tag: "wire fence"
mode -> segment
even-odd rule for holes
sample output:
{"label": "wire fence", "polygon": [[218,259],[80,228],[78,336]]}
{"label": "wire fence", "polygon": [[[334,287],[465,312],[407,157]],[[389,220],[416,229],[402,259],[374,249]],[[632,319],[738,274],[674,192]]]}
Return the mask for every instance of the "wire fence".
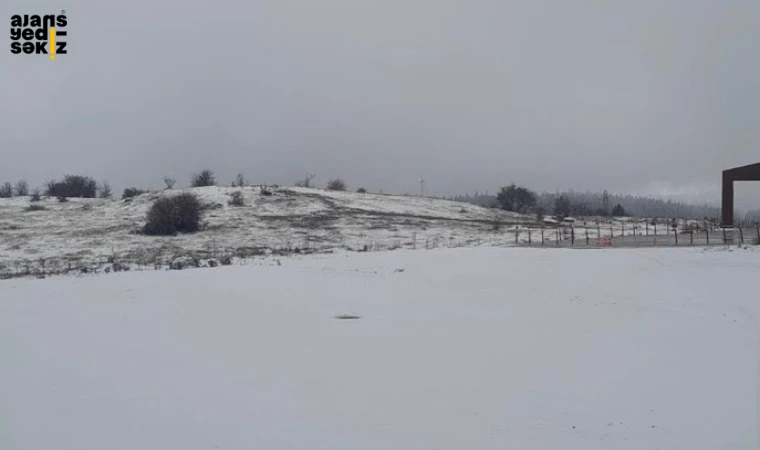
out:
{"label": "wire fence", "polygon": [[469,233],[461,230],[455,234],[447,234],[437,231],[389,237],[379,237],[350,245],[342,239],[314,242],[310,239],[276,246],[238,247],[227,247],[213,243],[207,250],[183,249],[176,246],[169,248],[157,248],[152,252],[142,251],[137,254],[124,254],[98,255],[83,259],[81,255],[18,260],[0,265],[0,279],[34,275],[39,276],[72,273],[91,273],[154,269],[180,269],[194,267],[215,267],[219,265],[244,264],[260,256],[284,256],[328,252],[340,249],[350,251],[367,252],[403,249],[425,249],[494,246],[553,248],[601,248],[754,245],[760,244],[760,224],[742,223],[733,228],[721,228],[713,222],[681,222],[677,225],[638,221],[601,224],[566,224],[554,226],[521,226]]}
{"label": "wire fence", "polygon": [[514,244],[518,246],[541,247],[553,246],[558,247],[589,248],[622,247],[644,247],[691,246],[760,244],[760,226],[727,228],[674,229],[667,227],[658,229],[646,227],[642,229],[638,227],[616,229],[614,227],[588,226],[568,227],[551,229],[547,228],[539,229],[516,229],[511,231],[514,236]]}

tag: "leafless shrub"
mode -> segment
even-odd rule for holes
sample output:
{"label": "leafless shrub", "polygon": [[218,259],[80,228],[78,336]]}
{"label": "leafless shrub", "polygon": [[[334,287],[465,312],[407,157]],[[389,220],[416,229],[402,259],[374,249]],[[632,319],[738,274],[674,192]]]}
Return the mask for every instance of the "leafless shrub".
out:
{"label": "leafless shrub", "polygon": [[304,187],[308,188],[311,187],[311,181],[315,178],[315,174],[306,174],[302,180],[299,180],[294,183],[296,187]]}
{"label": "leafless shrub", "polygon": [[345,182],[341,179],[340,178],[336,178],[329,181],[327,185],[327,189],[329,190],[338,191],[345,191],[347,187]]}
{"label": "leafless shrub", "polygon": [[163,180],[166,186],[166,189],[173,189],[176,183],[176,179],[172,178],[168,176],[164,176]]}
{"label": "leafless shrub", "polygon": [[9,198],[13,196],[13,187],[11,183],[10,182],[6,182],[1,185],[0,186],[0,198]]}
{"label": "leafless shrub", "polygon": [[212,186],[217,185],[212,171],[208,169],[205,169],[200,172],[193,174],[191,182],[191,187],[199,187]]}
{"label": "leafless shrub", "polygon": [[97,182],[93,179],[89,177],[77,175],[65,175],[63,181],[58,182],[50,180],[47,184],[47,190],[46,195],[60,197],[95,198],[97,194]]}
{"label": "leafless shrub", "polygon": [[232,206],[240,207],[245,206],[244,200],[243,193],[239,191],[236,191],[231,194],[231,198],[228,202],[229,205]]}
{"label": "leafless shrub", "polygon": [[123,190],[122,199],[126,199],[138,196],[146,193],[147,191],[134,187],[130,187]]}
{"label": "leafless shrub", "polygon": [[247,185],[245,178],[243,173],[238,173],[240,174],[237,174],[236,178],[232,183],[232,187],[243,187]]}
{"label": "leafless shrub", "polygon": [[200,228],[202,209],[203,209],[200,201],[197,196],[189,193],[185,193],[171,197],[160,198],[154,203],[147,214],[146,223],[143,229],[143,233],[151,235],[174,235],[180,232],[197,232]]}
{"label": "leafless shrub", "polygon": [[99,188],[100,194],[100,198],[111,198],[113,194],[112,191],[110,184],[104,181],[100,186]]}

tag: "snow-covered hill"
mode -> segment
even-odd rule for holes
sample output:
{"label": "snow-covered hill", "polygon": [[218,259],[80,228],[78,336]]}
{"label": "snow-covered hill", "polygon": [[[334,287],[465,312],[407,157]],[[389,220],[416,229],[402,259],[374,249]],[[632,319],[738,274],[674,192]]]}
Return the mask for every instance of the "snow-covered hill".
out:
{"label": "snow-covered hill", "polygon": [[[54,198],[46,198],[37,203],[46,209],[39,211],[25,211],[30,204],[28,196],[0,200],[0,275],[24,272],[54,272],[73,267],[101,267],[115,262],[149,267],[168,264],[179,258],[244,258],[271,252],[305,252],[338,249],[352,250],[514,244],[514,236],[498,232],[497,228],[534,223],[536,218],[462,203],[430,198],[339,192],[305,188],[279,187],[271,189],[272,196],[262,195],[260,187],[204,187],[145,194],[128,200],[90,199],[73,198],[61,204]],[[137,232],[144,223],[147,210],[157,198],[192,191],[210,206],[204,216],[204,230],[198,233],[173,237],[149,237]],[[228,206],[230,195],[236,191],[243,191],[245,202],[243,207]]]}

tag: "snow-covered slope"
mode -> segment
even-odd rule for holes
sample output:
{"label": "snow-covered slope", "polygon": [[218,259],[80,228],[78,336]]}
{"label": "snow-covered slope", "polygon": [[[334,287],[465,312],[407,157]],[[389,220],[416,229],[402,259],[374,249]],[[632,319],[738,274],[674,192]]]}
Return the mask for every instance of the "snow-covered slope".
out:
{"label": "snow-covered slope", "polygon": [[[98,276],[5,280],[0,285],[0,448],[6,450],[39,449],[114,450],[301,449],[362,450],[645,449],[753,449],[758,447],[758,333],[760,314],[755,278],[760,266],[760,253],[750,249],[628,249],[593,251],[480,248],[321,255],[255,261],[260,264],[191,271],[147,271]],[[355,320],[334,319],[341,314],[360,316]]]}
{"label": "snow-covered slope", "polygon": [[[126,201],[101,199],[71,199],[63,204],[51,197],[37,203],[46,209],[41,211],[24,211],[30,203],[28,197],[0,199],[0,274],[24,271],[30,266],[32,272],[85,265],[98,266],[115,261],[146,266],[165,264],[178,257],[189,256],[201,258],[246,257],[272,250],[304,251],[338,249],[350,250],[450,246],[486,244],[508,244],[511,237],[494,232],[494,221],[511,225],[531,223],[536,218],[455,202],[430,198],[337,192],[303,188],[274,188],[271,196],[262,195],[259,187],[205,187],[145,194]],[[143,225],[147,210],[155,199],[180,192],[193,192],[212,207],[204,214],[205,228],[201,233],[171,237],[148,237],[135,232]],[[230,193],[243,191],[246,207],[229,206]]]}

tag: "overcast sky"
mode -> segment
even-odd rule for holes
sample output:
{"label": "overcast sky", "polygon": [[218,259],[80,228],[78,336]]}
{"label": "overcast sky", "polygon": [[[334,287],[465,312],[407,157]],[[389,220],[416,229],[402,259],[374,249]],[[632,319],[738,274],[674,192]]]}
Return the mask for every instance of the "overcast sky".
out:
{"label": "overcast sky", "polygon": [[[7,30],[0,58],[0,181],[25,178],[34,184],[72,172],[107,180],[120,189],[127,185],[159,188],[166,173],[186,184],[192,171],[209,166],[225,184],[241,171],[253,182],[288,184],[312,171],[318,184],[342,176],[350,186],[401,193],[418,191],[418,178],[424,176],[431,192],[444,195],[489,190],[513,181],[539,191],[574,188],[665,195],[694,200],[718,200],[721,169],[760,161],[760,2],[756,0],[519,1],[499,0],[223,0],[209,1],[1,0],[0,12],[8,30],[12,14],[54,14],[67,10],[69,54],[52,61],[41,55],[12,55]],[[760,206],[760,187],[738,187],[738,204]]]}

